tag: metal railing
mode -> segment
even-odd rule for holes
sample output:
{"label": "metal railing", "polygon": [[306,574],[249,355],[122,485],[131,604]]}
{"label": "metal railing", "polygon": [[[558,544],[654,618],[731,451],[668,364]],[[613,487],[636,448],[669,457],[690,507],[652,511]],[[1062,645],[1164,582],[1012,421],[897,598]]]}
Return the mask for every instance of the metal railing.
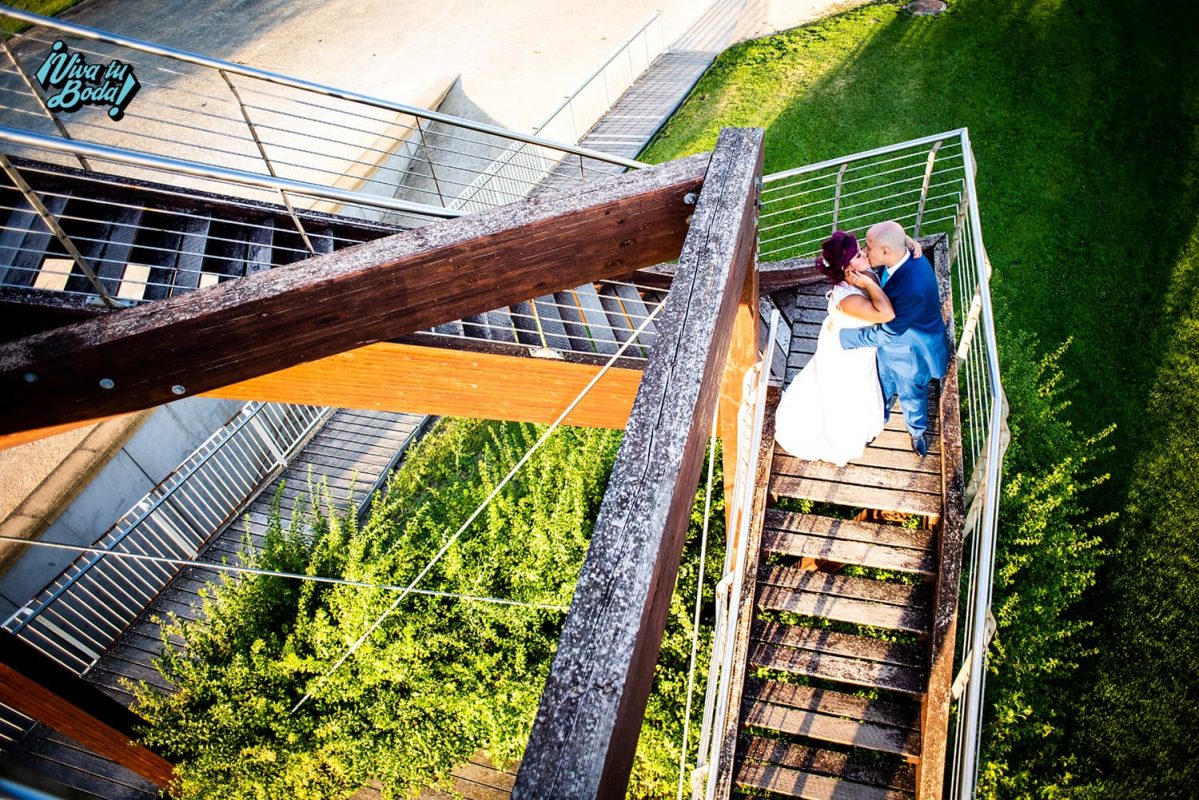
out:
{"label": "metal railing", "polygon": [[[621,96],[665,49],[662,27],[662,11],[652,15],[631,35],[540,124],[533,129],[536,135],[577,144],[582,136],[610,109]],[[548,157],[543,150],[515,140],[450,206],[474,212],[527,195],[557,170],[557,177],[573,178],[575,170],[566,168],[563,159]],[[620,171],[633,164],[621,165],[613,162],[612,171]]]}
{"label": "metal railing", "polygon": [[[131,38],[0,5],[0,16],[35,26],[4,41],[0,65],[0,119],[10,126],[55,136],[113,146],[351,191],[447,207],[492,167],[497,157],[517,141],[548,164],[568,158],[578,161],[577,181],[608,166],[635,167],[637,163],[592,150],[449,115]],[[116,60],[130,66],[141,87],[117,122],[101,107],[85,106],[66,115],[51,107],[49,94],[37,81],[37,72],[58,40],[89,63],[104,65]],[[513,190],[495,193],[494,206],[526,195],[544,176],[530,173],[512,176]],[[94,167],[86,155],[64,162],[90,170]],[[329,204],[317,203],[312,207],[330,211]]]}
{"label": "metal railing", "polygon": [[[261,487],[284,469],[290,456],[311,437],[332,411],[321,407],[250,402],[199,447],[186,460],[119,519],[94,545],[107,551],[173,559],[193,559],[211,536],[233,521]],[[113,558],[91,553],[78,556],[59,576],[2,624],[4,629],[23,638],[65,666],[81,674],[91,667],[175,575],[179,568],[161,562]]]}
{"label": "metal railing", "polygon": [[[729,713],[735,642],[747,557],[757,472],[770,378],[770,360],[763,358],[748,370],[743,378],[742,397],[737,420],[738,445],[732,509],[730,515],[723,572],[715,588],[716,608],[710,660],[696,764],[691,774],[691,797],[695,800],[713,800],[716,793],[721,760],[733,754],[722,752],[724,721]],[[771,316],[768,341],[773,341],[779,322],[777,309]]]}
{"label": "metal railing", "polygon": [[1008,440],[1006,401],[1002,389],[989,285],[990,267],[983,242],[975,176],[976,166],[967,130],[961,129],[765,176],[763,181],[759,257],[764,261],[807,259],[818,254],[821,242],[835,229],[856,230],[861,238],[870,225],[885,220],[898,220],[914,236],[946,235],[951,283],[941,289],[953,293],[955,303],[954,338],[959,369],[964,467],[967,478],[963,565],[967,588],[959,621],[959,660],[952,695],[957,704],[953,762],[947,779],[957,800],[971,799],[976,785],[986,653],[995,626],[989,622],[1002,461]]}

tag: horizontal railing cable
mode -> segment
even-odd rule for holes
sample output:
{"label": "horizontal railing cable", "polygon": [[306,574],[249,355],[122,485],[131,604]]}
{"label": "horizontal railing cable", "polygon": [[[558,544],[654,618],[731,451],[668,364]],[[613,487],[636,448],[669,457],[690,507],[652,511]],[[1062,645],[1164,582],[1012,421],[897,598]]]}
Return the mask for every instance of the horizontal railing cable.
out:
{"label": "horizontal railing cable", "polygon": [[238,566],[223,562],[188,559],[115,551],[97,547],[29,539],[8,535],[0,535],[0,540],[34,548],[53,550],[62,550],[84,554],[93,554],[99,557],[180,568],[193,568],[231,574],[281,578],[322,584],[411,593],[418,595],[492,604],[497,604],[563,612],[568,610],[567,606],[474,595],[349,579],[293,573],[254,567]]}

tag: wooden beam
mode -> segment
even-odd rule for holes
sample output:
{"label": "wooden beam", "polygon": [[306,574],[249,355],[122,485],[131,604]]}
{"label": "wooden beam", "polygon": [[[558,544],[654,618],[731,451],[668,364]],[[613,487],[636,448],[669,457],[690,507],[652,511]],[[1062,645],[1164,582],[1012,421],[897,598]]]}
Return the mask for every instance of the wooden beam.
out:
{"label": "wooden beam", "polygon": [[225,283],[212,288],[126,310],[0,346],[0,434],[137,410],[238,382],[452,320],[666,261],[679,253],[692,209],[683,198],[701,186],[708,158],[701,155],[633,172],[570,190],[439,223]]}
{"label": "wooden beam", "polygon": [[741,405],[745,373],[759,360],[758,329],[758,273],[752,269],[747,272],[731,336],[731,343],[722,380],[719,413],[719,432],[722,442],[722,457],[726,520],[726,530],[732,535],[731,522],[734,508],[735,482],[739,443],[737,425],[738,412]]}
{"label": "wooden beam", "polygon": [[[551,424],[600,369],[596,366],[541,358],[521,357],[388,342],[375,344],[213,390],[205,396],[457,416]],[[568,425],[624,429],[641,379],[640,369],[611,368],[565,420]]]}
{"label": "wooden beam", "polygon": [[811,258],[792,258],[780,261],[760,263],[758,267],[760,291],[766,294],[796,286],[828,280],[815,266],[815,260]]}
{"label": "wooden beam", "polygon": [[624,796],[649,692],[702,464],[735,319],[756,246],[755,188],[761,165],[762,131],[726,129],[720,135],[663,313],[658,341],[649,359],[607,489],[512,795],[516,798],[587,798]]}
{"label": "wooden beam", "polygon": [[[952,346],[948,371],[941,383],[939,403],[941,448],[943,512],[939,522],[938,551],[938,570],[934,585],[932,629],[929,639],[929,684],[921,705],[922,753],[917,768],[917,796],[923,800],[939,800],[943,788],[952,685],[957,614],[961,571],[964,524],[964,485],[957,361]],[[931,249],[942,297],[942,314],[949,331],[954,329],[953,298],[949,270],[947,246],[943,236]]]}
{"label": "wooden beam", "polygon": [[101,756],[132,771],[160,787],[168,786],[173,776],[173,765],[150,750],[131,741],[135,738],[134,726],[141,719],[119,703],[11,633],[0,631],[0,702],[77,741]]}

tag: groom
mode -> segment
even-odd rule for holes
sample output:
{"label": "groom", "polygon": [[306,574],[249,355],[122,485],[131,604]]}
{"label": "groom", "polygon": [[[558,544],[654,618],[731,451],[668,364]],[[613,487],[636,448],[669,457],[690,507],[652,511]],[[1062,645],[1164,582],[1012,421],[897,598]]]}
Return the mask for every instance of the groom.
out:
{"label": "groom", "polygon": [[923,458],[927,452],[926,430],[929,380],[944,378],[949,358],[946,327],[943,321],[937,282],[929,261],[925,257],[914,258],[907,248],[905,231],[897,222],[889,221],[874,225],[867,233],[865,251],[871,267],[882,268],[881,284],[895,311],[894,320],[866,327],[840,330],[842,348],[877,347],[878,370],[884,401],[884,419],[889,418],[892,399],[898,393],[914,451]]}

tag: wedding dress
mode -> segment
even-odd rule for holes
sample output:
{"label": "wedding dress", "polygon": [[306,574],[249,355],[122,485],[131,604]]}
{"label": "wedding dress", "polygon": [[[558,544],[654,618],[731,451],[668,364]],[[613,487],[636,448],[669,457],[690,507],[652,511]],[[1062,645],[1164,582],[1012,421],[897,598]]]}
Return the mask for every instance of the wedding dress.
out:
{"label": "wedding dress", "polygon": [[840,346],[839,331],[843,328],[863,327],[872,324],[845,313],[838,307],[841,300],[850,295],[865,293],[845,282],[835,285],[828,295],[828,316],[821,327],[814,356],[785,390],[776,411],[776,443],[790,455],[806,460],[821,460],[843,466],[849,461],[860,457],[865,448],[883,429],[883,405],[877,371],[875,348],[864,347],[846,350]]}

